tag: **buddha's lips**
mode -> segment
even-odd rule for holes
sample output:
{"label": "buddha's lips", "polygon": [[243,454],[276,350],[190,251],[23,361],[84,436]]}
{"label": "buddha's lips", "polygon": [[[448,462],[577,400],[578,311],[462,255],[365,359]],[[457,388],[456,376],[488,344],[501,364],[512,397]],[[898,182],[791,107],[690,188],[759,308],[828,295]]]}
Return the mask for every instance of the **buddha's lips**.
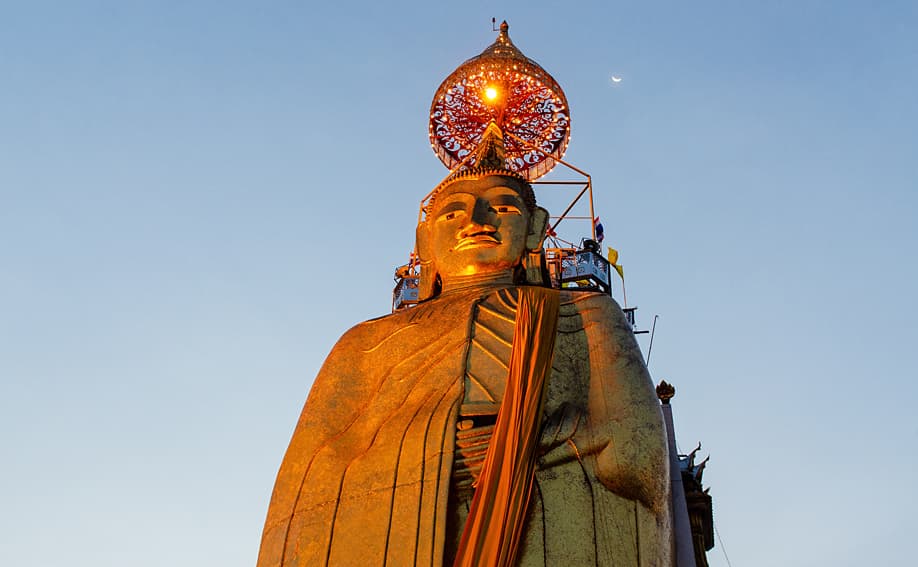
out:
{"label": "buddha's lips", "polygon": [[466,248],[481,247],[491,247],[499,245],[500,241],[490,232],[478,232],[460,239],[457,245],[452,250],[461,250]]}

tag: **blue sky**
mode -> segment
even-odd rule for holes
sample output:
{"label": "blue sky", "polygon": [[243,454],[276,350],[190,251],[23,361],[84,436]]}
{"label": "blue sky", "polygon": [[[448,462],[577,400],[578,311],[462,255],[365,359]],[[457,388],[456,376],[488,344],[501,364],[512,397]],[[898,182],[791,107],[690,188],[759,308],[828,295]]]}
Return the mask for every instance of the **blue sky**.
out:
{"label": "blue sky", "polygon": [[[427,112],[436,87],[453,68],[494,41],[490,18],[508,19],[513,42],[557,78],[570,100],[573,134],[566,160],[591,173],[608,243],[620,249],[631,302],[645,328],[659,315],[650,370],[677,386],[674,408],[680,448],[703,441],[718,528],[733,566],[907,565],[918,497],[918,423],[908,405],[916,394],[916,214],[918,210],[918,6],[911,2],[797,2],[585,2],[567,7],[531,2],[412,3],[194,2],[0,2],[0,436],[5,456],[0,467],[0,563],[5,565],[154,566],[253,565],[274,476],[313,377],[338,336],[351,325],[388,311],[393,269],[411,250],[418,202],[446,173],[427,145]],[[727,564],[719,547],[709,554],[714,567]]]}

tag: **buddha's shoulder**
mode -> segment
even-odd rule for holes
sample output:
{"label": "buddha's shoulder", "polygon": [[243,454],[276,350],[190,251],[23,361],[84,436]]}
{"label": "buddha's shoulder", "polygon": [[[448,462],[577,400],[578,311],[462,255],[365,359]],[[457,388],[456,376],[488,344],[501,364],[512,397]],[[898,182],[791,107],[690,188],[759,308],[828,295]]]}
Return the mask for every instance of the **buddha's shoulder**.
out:
{"label": "buddha's shoulder", "polygon": [[[397,334],[405,338],[419,335],[426,340],[430,338],[430,330],[432,326],[440,330],[438,336],[447,335],[454,331],[465,331],[472,309],[472,305],[491,294],[468,294],[466,295],[442,296],[396,312],[367,320],[352,327],[340,338],[339,343],[359,342],[365,344],[379,342]],[[610,330],[614,328],[627,329],[627,323],[619,304],[609,295],[597,292],[569,291],[561,290],[554,292],[560,295],[560,323],[562,328],[573,325],[583,328],[589,325]],[[519,288],[511,287],[496,292],[514,299]]]}
{"label": "buddha's shoulder", "polygon": [[403,340],[419,336],[425,340],[430,338],[430,329],[434,327],[443,331],[437,335],[445,335],[456,329],[466,329],[469,315],[469,306],[467,301],[454,301],[449,298],[439,298],[358,323],[345,332],[339,340],[339,344],[357,342],[367,344],[378,343],[396,335],[400,336]]}
{"label": "buddha's shoulder", "polygon": [[626,319],[620,306],[611,296],[598,292],[568,291],[560,290],[561,298],[560,317],[577,317],[594,323],[599,322],[605,322],[615,326],[626,325]]}

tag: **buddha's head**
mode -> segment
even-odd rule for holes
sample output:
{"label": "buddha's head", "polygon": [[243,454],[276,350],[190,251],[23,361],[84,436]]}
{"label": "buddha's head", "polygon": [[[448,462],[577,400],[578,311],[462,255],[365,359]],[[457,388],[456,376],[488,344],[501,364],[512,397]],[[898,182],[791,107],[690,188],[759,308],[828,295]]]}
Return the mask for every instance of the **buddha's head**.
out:
{"label": "buddha's head", "polygon": [[417,246],[422,265],[422,299],[435,295],[442,289],[448,289],[457,282],[475,278],[511,281],[522,284],[526,279],[524,265],[529,255],[540,251],[547,227],[548,212],[536,205],[532,188],[526,181],[508,172],[472,172],[449,181],[437,190],[428,205],[426,218],[417,227]]}

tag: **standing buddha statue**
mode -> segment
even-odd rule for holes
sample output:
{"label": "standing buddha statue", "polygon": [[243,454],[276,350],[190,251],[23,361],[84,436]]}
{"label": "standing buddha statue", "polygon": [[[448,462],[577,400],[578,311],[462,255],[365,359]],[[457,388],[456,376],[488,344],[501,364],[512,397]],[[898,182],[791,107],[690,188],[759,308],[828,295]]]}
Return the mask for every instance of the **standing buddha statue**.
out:
{"label": "standing buddha statue", "polygon": [[660,407],[631,328],[617,303],[605,293],[552,289],[545,279],[542,250],[548,219],[525,176],[509,167],[500,125],[491,120],[466,166],[457,168],[430,195],[416,233],[421,269],[421,301],[417,306],[359,324],[338,340],[315,380],[279,471],[264,530],[257,567],[382,565],[391,566],[671,566],[672,547],[667,446]]}

